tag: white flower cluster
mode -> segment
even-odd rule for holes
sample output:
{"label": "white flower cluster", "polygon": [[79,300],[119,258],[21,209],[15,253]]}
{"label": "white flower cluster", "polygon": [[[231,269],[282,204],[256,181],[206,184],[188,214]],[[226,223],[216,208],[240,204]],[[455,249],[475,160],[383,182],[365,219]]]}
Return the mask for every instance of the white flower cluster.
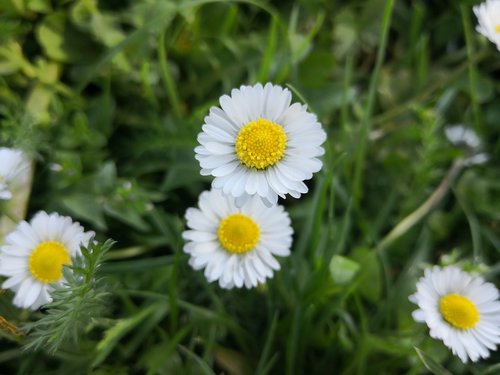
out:
{"label": "white flower cluster", "polygon": [[[87,246],[90,239],[95,233],[85,231],[78,223],[74,223],[71,218],[62,216],[56,213],[50,214],[40,210],[30,222],[22,221],[18,223],[15,229],[2,240],[6,243],[0,247],[0,275],[6,277],[1,288],[10,289],[16,293],[12,304],[22,308],[36,309],[52,301],[51,292],[55,287],[64,285],[64,279],[62,269],[63,265],[70,264],[73,257],[80,255],[80,245]],[[16,193],[17,184],[22,183],[30,166],[31,162],[24,152],[20,150],[1,147],[0,152],[0,200],[10,200]]]}
{"label": "white flower cluster", "polygon": [[[472,276],[453,265],[443,268],[435,267],[426,270],[424,276],[417,282],[417,292],[410,297],[410,301],[418,305],[418,309],[413,312],[413,318],[418,322],[423,322],[427,324],[432,338],[440,339],[465,364],[469,359],[474,362],[490,356],[490,351],[495,351],[500,343],[500,293],[496,287],[479,276]],[[465,150],[465,155],[463,162],[465,166],[480,165],[486,163],[489,159],[489,155],[482,151],[482,141],[472,129],[460,124],[445,127],[445,135],[452,144]],[[500,0],[488,0],[472,8],[478,20],[477,31],[491,41],[500,52]]]}
{"label": "white flower cluster", "polygon": [[263,282],[281,267],[274,256],[289,256],[293,231],[288,215],[281,206],[277,205],[278,197],[285,198],[287,194],[297,199],[309,190],[304,181],[309,179],[322,168],[322,162],[317,158],[325,153],[322,145],[326,139],[326,135],[315,115],[307,111],[306,105],[291,103],[292,95],[288,89],[269,83],[263,85],[259,83],[253,86],[242,86],[231,91],[231,95],[224,95],[219,99],[220,107],[212,107],[198,136],[199,146],[195,148],[196,158],[200,163],[202,175],[213,176],[212,190],[200,194],[199,208],[189,208],[186,214],[188,230],[182,234],[187,242],[183,250],[190,255],[190,265],[195,269],[204,269],[208,281],[218,280],[222,288],[243,287],[252,288]]}

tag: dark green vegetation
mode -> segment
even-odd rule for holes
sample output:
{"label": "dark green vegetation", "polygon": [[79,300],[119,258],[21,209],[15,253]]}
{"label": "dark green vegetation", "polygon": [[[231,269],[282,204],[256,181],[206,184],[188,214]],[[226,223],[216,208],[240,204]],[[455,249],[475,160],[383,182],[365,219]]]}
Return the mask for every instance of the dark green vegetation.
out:
{"label": "dark green vegetation", "polygon": [[[28,216],[41,209],[69,215],[97,233],[98,240],[112,239],[116,241],[100,271],[107,284],[106,308],[86,323],[77,336],[51,354],[42,348],[34,352],[21,349],[30,341],[0,330],[0,372],[7,374],[327,374],[420,374],[441,364],[454,373],[495,374],[500,356],[465,367],[439,342],[429,338],[427,326],[414,323],[410,314],[415,307],[407,300],[426,264],[462,262],[467,269],[479,270],[498,285],[500,269],[500,141],[500,52],[476,32],[471,1],[343,1],[337,0],[263,1],[3,0],[0,5],[0,135],[2,144],[20,147],[32,152],[37,161]],[[282,269],[268,284],[256,290],[224,290],[205,281],[202,272],[192,272],[182,251],[185,208],[196,205],[198,194],[210,186],[210,179],[200,176],[193,150],[204,116],[221,95],[242,84],[268,81],[291,87],[297,101],[305,101],[318,116],[328,134],[323,170],[308,182],[310,193],[299,200],[282,201],[292,218],[295,231],[292,255],[281,261]],[[482,166],[464,167],[462,162],[472,151],[447,142],[443,129],[450,124],[463,124],[477,132],[491,161]],[[10,291],[0,296],[0,314],[17,325],[40,319],[44,314],[13,309]]]}

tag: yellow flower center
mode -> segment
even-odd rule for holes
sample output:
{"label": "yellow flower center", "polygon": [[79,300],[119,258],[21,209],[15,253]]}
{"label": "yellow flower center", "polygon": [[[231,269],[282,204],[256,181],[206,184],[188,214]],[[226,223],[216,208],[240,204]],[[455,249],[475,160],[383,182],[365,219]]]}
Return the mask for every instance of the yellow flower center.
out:
{"label": "yellow flower center", "polygon": [[500,33],[500,24],[497,24],[495,27],[495,31],[496,33]]}
{"label": "yellow flower center", "polygon": [[217,232],[218,238],[221,244],[228,252],[241,254],[252,250],[256,245],[259,239],[260,229],[253,219],[243,214],[233,214],[228,216],[221,221]]}
{"label": "yellow flower center", "polygon": [[284,155],[287,140],[283,127],[268,120],[260,118],[250,122],[241,128],[237,136],[235,144],[235,148],[237,156],[241,163],[250,168],[264,169],[277,163]]}
{"label": "yellow flower center", "polygon": [[62,276],[62,266],[71,262],[70,256],[67,250],[60,242],[52,241],[47,241],[41,243],[34,249],[29,258],[29,270],[34,277],[39,281],[43,283],[50,283],[59,280]]}
{"label": "yellow flower center", "polygon": [[444,319],[453,326],[462,329],[474,328],[479,320],[479,313],[475,305],[467,298],[457,294],[449,294],[440,298],[439,305],[439,309]]}

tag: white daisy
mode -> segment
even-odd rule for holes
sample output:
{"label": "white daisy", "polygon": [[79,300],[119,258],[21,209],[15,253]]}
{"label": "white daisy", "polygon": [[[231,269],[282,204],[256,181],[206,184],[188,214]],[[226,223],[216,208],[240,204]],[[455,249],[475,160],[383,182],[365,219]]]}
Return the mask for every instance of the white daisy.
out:
{"label": "white daisy", "polygon": [[290,105],[292,96],[289,90],[268,83],[263,87],[260,83],[253,86],[242,86],[238,89],[232,89],[231,96],[223,95],[219,100],[221,108],[212,106],[198,137],[200,145],[195,148],[196,158],[200,163],[202,175],[211,175],[215,177],[212,187],[222,189],[225,193],[237,198],[237,203],[240,207],[250,195],[259,195],[267,206],[277,204],[278,196],[285,198],[286,193],[296,198],[309,191],[303,181],[312,178],[313,174],[321,169],[323,163],[317,158],[325,153],[322,144],[326,139],[326,134],[314,114],[307,112],[306,106],[296,103]]}
{"label": "white daisy", "polygon": [[19,150],[1,147],[0,150],[0,200],[7,200],[12,198],[12,194],[9,188],[9,183],[12,181],[25,170],[29,167],[29,162],[23,152]]}
{"label": "white daisy", "polygon": [[473,11],[477,18],[479,23],[476,29],[477,31],[489,39],[493,43],[494,43],[500,52],[500,0],[487,0],[479,5],[473,7]]}
{"label": "white daisy", "polygon": [[6,245],[0,247],[0,274],[7,277],[1,288],[11,289],[16,293],[13,302],[17,307],[36,309],[52,301],[50,293],[55,284],[61,286],[64,281],[62,270],[63,265],[72,263],[70,258],[81,255],[80,245],[87,246],[94,232],[84,232],[84,228],[78,223],[56,213],[48,214],[42,210],[34,216],[30,223],[23,221],[18,224],[15,230],[5,237]]}
{"label": "white daisy", "polygon": [[189,265],[196,270],[205,268],[205,275],[209,282],[217,280],[222,288],[244,287],[249,288],[265,282],[266,278],[272,278],[274,270],[280,270],[280,265],[274,256],[289,256],[293,231],[290,225],[291,221],[282,206],[266,207],[257,196],[250,197],[242,207],[238,208],[233,197],[223,194],[220,189],[202,192],[199,198],[199,208],[189,208],[186,213],[187,225],[189,229],[183,232],[183,238],[188,241],[184,247],[184,251],[190,255]]}
{"label": "white daisy", "polygon": [[436,266],[431,269],[426,269],[424,276],[417,282],[417,292],[410,297],[410,301],[417,304],[419,308],[413,312],[413,318],[418,322],[425,322],[430,329],[430,336],[436,339],[441,339],[447,347],[465,363],[470,359],[474,362],[480,359],[489,357],[489,350],[496,351],[496,345],[500,343],[500,308],[499,293],[497,289],[492,283],[486,282],[483,278],[471,275],[454,266],[442,268]]}

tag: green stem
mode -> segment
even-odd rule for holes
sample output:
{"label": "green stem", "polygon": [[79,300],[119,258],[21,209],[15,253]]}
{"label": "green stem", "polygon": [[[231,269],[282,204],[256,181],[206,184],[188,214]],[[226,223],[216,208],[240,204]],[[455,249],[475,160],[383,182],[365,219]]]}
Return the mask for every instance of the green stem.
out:
{"label": "green stem", "polygon": [[469,16],[470,9],[463,4],[461,4],[460,7],[461,16],[464,30],[466,46],[468,61],[468,72],[470,91],[470,95],[474,116],[474,124],[476,129],[478,129],[481,123],[481,112],[478,100],[476,91],[478,87],[477,72],[476,65],[474,59],[474,50],[472,34],[472,29]]}
{"label": "green stem", "polygon": [[371,119],[375,101],[376,91],[379,79],[380,72],[385,56],[388,37],[395,0],[387,0],[385,6],[380,38],[380,45],[377,54],[376,61],[373,73],[371,77],[368,94],[368,98],[361,125],[359,140],[360,143],[356,155],[354,170],[353,191],[353,195],[355,207],[359,207],[361,197],[362,179],[364,167],[367,142],[368,135],[370,131],[372,123]]}
{"label": "green stem", "polygon": [[462,159],[457,159],[452,165],[443,179],[440,184],[427,200],[413,212],[407,216],[382,239],[378,246],[378,248],[383,250],[388,248],[394,241],[406,233],[411,228],[421,220],[440,203],[450,189],[455,179],[464,167]]}
{"label": "green stem", "polygon": [[158,49],[158,58],[162,77],[169,100],[175,115],[179,119],[181,116],[181,105],[178,93],[172,76],[168,67],[168,59],[165,46],[165,36],[167,29],[165,29],[160,35]]}

